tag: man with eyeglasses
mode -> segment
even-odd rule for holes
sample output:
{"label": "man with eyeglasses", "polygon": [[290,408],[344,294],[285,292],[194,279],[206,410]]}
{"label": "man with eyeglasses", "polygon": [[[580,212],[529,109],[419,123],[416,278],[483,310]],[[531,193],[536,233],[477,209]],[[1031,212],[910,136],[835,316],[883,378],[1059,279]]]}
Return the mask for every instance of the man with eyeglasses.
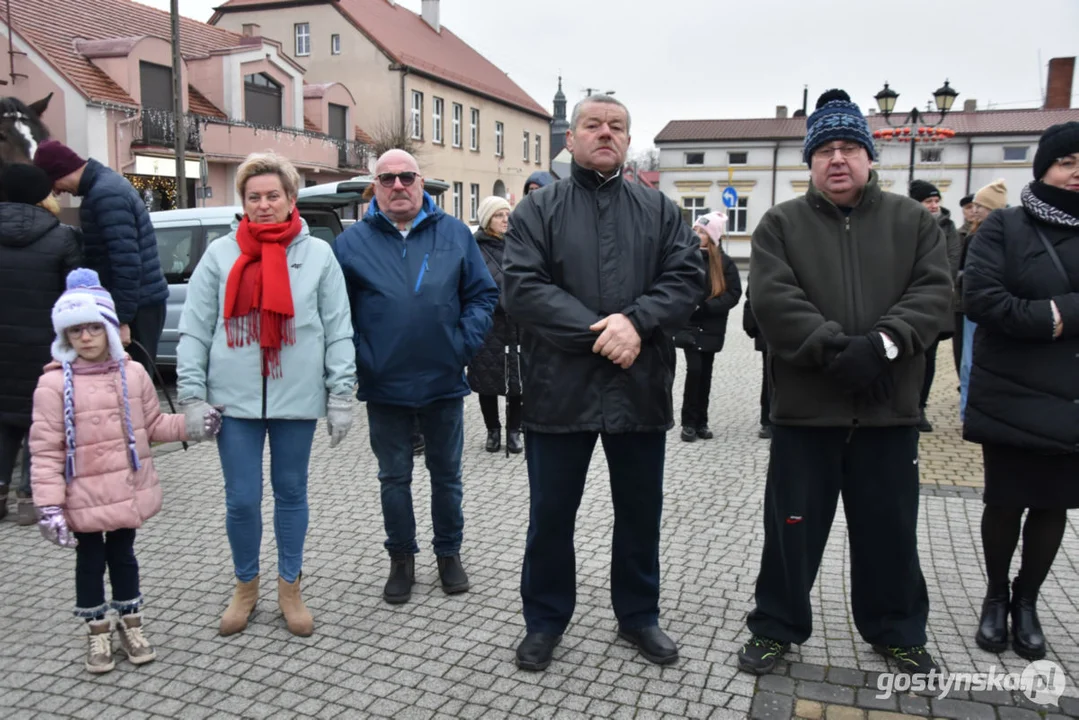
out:
{"label": "man with eyeglasses", "polygon": [[442,588],[448,595],[467,591],[471,587],[460,557],[464,522],[462,508],[463,397],[470,392],[463,370],[490,330],[499,291],[466,224],[444,213],[427,193],[415,157],[402,150],[389,150],[376,161],[374,198],[362,221],[354,224],[334,241],[334,250],[343,270],[350,300],[358,369],[358,399],[367,403],[371,447],[378,459],[381,500],[391,569],[383,594],[385,602],[399,604],[409,601],[415,577],[416,532],[411,490],[415,418],[419,419],[432,489],[433,547]]}
{"label": "man with eyeglasses", "polygon": [[769,348],[773,434],[764,498],[764,545],[756,589],[756,605],[747,620],[752,635],[737,654],[740,669],[757,675],[771,672],[792,643],[804,643],[813,631],[810,595],[841,495],[849,535],[853,621],[864,639],[905,673],[926,673],[937,667],[925,647],[929,601],[917,553],[919,399],[925,368],[925,350],[935,339],[949,308],[951,286],[943,234],[930,212],[909,197],[883,191],[871,166],[876,154],[867,122],[856,104],[841,89],[825,92],[808,118],[803,157],[810,170],[811,185],[805,195],[768,209],[753,234],[749,280],[755,318]]}

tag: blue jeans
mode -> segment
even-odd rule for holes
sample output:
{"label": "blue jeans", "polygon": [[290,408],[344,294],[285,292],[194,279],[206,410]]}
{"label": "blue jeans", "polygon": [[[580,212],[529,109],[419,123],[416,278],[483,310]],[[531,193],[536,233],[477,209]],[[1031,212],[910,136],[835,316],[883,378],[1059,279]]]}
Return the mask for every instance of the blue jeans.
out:
{"label": "blue jeans", "polygon": [[226,508],[226,526],[237,579],[242,582],[249,582],[259,575],[259,559],[262,531],[261,505],[263,485],[262,462],[265,439],[269,433],[271,464],[271,482],[274,498],[274,529],[278,550],[278,573],[287,583],[295,582],[302,568],[303,549],[308,523],[307,479],[310,455],[316,420],[257,420],[225,417],[217,441],[225,482]]}
{"label": "blue jeans", "polygon": [[965,418],[965,410],[967,402],[971,369],[972,369],[973,343],[974,334],[977,327],[976,323],[964,317],[963,328],[963,340],[960,373],[960,418],[962,422]]}
{"label": "blue jeans", "polygon": [[371,447],[378,460],[382,507],[387,538],[385,546],[390,553],[416,554],[418,550],[411,489],[413,462],[412,438],[414,417],[418,417],[426,444],[425,461],[431,476],[431,512],[434,532],[433,547],[436,556],[451,556],[459,553],[463,537],[462,486],[461,463],[463,448],[463,398],[435,402],[419,409],[367,402]]}

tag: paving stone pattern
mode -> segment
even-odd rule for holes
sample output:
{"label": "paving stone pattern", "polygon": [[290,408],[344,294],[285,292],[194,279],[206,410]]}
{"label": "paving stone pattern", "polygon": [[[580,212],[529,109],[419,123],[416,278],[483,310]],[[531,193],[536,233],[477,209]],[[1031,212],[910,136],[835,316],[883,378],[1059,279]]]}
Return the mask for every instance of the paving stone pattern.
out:
{"label": "paving stone pattern", "polygon": [[[682,659],[673,667],[657,668],[616,637],[608,585],[612,514],[605,462],[597,451],[577,522],[578,613],[546,673],[527,673],[515,669],[512,652],[524,633],[519,601],[519,574],[527,524],[528,489],[524,458],[483,452],[484,429],[475,397],[466,398],[465,505],[466,529],[463,556],[473,590],[451,598],[441,592],[430,546],[429,475],[419,463],[414,487],[421,554],[417,558],[417,584],[410,603],[392,608],[380,599],[387,568],[375,459],[370,450],[365,413],[357,407],[355,425],[343,446],[330,451],[326,431],[319,427],[310,468],[310,518],[302,592],[317,621],[315,634],[306,640],[289,636],[276,605],[276,560],[269,486],[264,490],[263,595],[249,630],[230,638],[218,638],[215,627],[233,586],[219,460],[212,443],[160,454],[158,464],[164,492],[164,510],[140,531],[137,544],[145,602],[146,632],[159,651],[156,662],[137,668],[122,660],[110,674],[94,677],[83,670],[84,630],[69,614],[74,601],[74,552],[46,544],[35,529],[0,522],[0,590],[7,610],[0,618],[3,646],[0,679],[0,718],[145,718],[385,717],[390,718],[787,718],[891,720],[889,713],[1012,720],[1034,717],[1022,710],[1079,715],[1074,680],[1062,708],[1033,706],[1022,697],[972,698],[960,692],[950,702],[910,695],[879,702],[874,696],[876,674],[889,668],[856,634],[850,616],[845,523],[839,511],[813,595],[815,633],[805,645],[793,648],[776,676],[759,679],[737,672],[733,656],[744,639],[762,543],[761,510],[768,444],[756,437],[761,360],[740,330],[740,308],[731,314],[727,346],[716,360],[711,413],[716,439],[688,444],[669,433],[661,559],[663,571],[662,625],[680,643]],[[980,453],[960,440],[951,347],[944,342],[929,414],[938,431],[922,439],[919,543],[931,600],[930,649],[951,670],[1021,669],[1027,664],[1009,652],[998,658],[976,649],[973,637],[984,586],[980,548]],[[1039,605],[1053,660],[1079,679],[1079,539],[1071,524]],[[681,373],[674,406],[681,408]]]}

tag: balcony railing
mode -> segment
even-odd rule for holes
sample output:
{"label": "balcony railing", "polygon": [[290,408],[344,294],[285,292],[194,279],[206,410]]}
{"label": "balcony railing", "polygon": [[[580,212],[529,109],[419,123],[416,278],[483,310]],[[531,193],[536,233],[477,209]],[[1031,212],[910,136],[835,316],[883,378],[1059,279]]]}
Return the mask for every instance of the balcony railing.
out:
{"label": "balcony railing", "polygon": [[369,148],[367,145],[354,141],[339,141],[338,152],[338,166],[341,168],[347,168],[351,169],[358,168],[366,171],[368,165],[368,154]]}
{"label": "balcony railing", "polygon": [[[140,114],[140,122],[136,124],[135,136],[132,143],[136,145],[172,148],[175,144],[175,130],[174,113],[164,110],[149,108],[144,108]],[[201,152],[201,141],[198,120],[192,116],[184,114],[183,123],[186,134],[185,149],[192,152]]]}

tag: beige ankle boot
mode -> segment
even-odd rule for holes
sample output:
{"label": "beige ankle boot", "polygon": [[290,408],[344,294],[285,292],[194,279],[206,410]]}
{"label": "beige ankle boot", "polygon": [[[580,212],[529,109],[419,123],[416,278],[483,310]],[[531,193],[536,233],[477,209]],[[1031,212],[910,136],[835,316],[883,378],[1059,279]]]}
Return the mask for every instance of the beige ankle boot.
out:
{"label": "beige ankle boot", "polygon": [[289,583],[282,578],[278,578],[279,606],[285,617],[288,628],[292,634],[303,637],[310,636],[313,632],[314,625],[312,616],[305,606],[301,597],[300,590],[301,573],[293,583]]}
{"label": "beige ankle boot", "polygon": [[255,608],[257,602],[259,585],[259,576],[247,582],[237,582],[232,599],[221,619],[219,627],[219,635],[226,636],[241,632],[247,627],[248,621]]}
{"label": "beige ankle boot", "polygon": [[85,665],[87,671],[97,674],[109,672],[114,669],[115,665],[112,654],[112,620],[107,617],[101,620],[97,620],[86,623],[88,632],[88,650]]}
{"label": "beige ankle boot", "polygon": [[137,613],[120,616],[120,621],[116,626],[120,648],[132,664],[138,665],[152,662],[156,657],[156,652],[143,633],[142,626],[142,615]]}

